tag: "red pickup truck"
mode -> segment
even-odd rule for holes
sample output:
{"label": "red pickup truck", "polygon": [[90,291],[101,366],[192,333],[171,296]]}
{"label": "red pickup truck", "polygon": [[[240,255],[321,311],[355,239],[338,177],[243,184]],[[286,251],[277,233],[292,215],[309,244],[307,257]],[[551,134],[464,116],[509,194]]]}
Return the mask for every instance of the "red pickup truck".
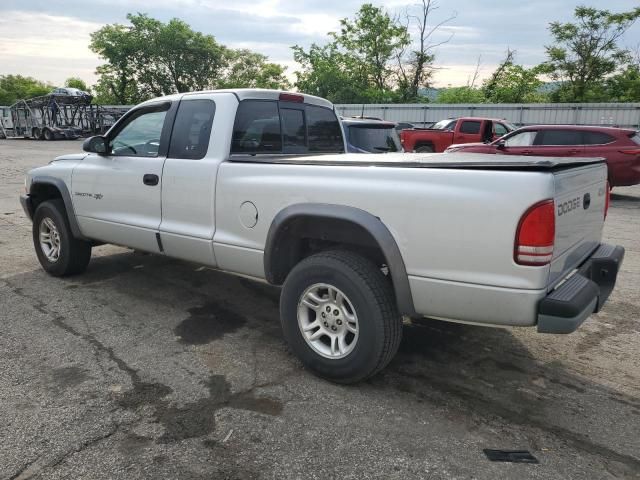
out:
{"label": "red pickup truck", "polygon": [[453,144],[484,142],[490,142],[514,130],[514,126],[503,120],[484,118],[469,117],[469,118],[448,119],[439,121],[430,128],[414,128],[401,131],[400,136],[405,152],[442,152],[448,147]]}

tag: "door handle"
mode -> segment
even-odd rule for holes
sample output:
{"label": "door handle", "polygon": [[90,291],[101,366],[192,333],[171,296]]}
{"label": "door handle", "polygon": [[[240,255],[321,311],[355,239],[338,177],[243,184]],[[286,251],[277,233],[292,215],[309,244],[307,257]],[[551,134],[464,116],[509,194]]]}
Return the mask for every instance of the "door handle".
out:
{"label": "door handle", "polygon": [[571,150],[570,149],[569,154],[574,155],[579,153],[579,150]]}
{"label": "door handle", "polygon": [[158,184],[159,182],[159,176],[155,174],[144,174],[143,179],[143,183],[146,185],[150,186],[154,186]]}
{"label": "door handle", "polygon": [[532,152],[529,150],[525,150],[521,152],[523,153],[521,154],[526,155],[530,155]]}

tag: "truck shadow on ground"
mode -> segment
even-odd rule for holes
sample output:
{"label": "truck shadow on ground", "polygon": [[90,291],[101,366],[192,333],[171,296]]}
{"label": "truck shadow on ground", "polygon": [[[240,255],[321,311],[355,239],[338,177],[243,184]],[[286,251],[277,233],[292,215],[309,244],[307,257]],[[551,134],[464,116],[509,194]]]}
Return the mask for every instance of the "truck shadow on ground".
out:
{"label": "truck shadow on ground", "polygon": [[[622,464],[624,471],[640,471],[640,460],[616,450],[625,441],[611,442],[609,448],[571,424],[572,420],[597,415],[608,417],[614,424],[637,424],[640,414],[640,400],[600,385],[567,369],[563,360],[542,360],[534,357],[523,342],[507,329],[496,329],[421,319],[404,325],[404,337],[397,356],[382,373],[360,386],[347,388],[362,388],[373,394],[391,391],[412,401],[429,403],[445,409],[471,423],[485,421],[477,418],[498,418],[509,423],[536,428],[555,435],[575,447]],[[139,300],[184,311],[183,319],[167,318],[154,319],[167,330],[167,341],[191,345],[202,345],[216,340],[223,341],[226,333],[245,329],[254,331],[264,339],[258,348],[282,350],[283,339],[279,333],[278,289],[270,286],[166,258],[135,253],[124,253],[93,258],[86,275],[58,281],[61,288],[74,291],[86,289],[91,301],[105,301],[99,293],[114,291],[129,298],[134,303]],[[42,277],[43,272],[33,272],[25,276]],[[291,356],[292,366],[298,362]],[[261,367],[268,370],[268,364]]]}
{"label": "truck shadow on ground", "polygon": [[[561,361],[543,361],[532,356],[525,344],[508,329],[490,328],[426,319],[414,319],[404,325],[402,342],[396,357],[385,371],[390,374],[427,381],[434,385],[474,384],[482,386],[481,390],[493,390],[516,397],[518,404],[525,408],[531,408],[553,393],[561,393],[560,398],[572,394],[584,394],[591,389],[603,393],[602,388],[567,371]],[[205,344],[222,337],[227,332],[242,328],[255,329],[279,342],[283,341],[279,331],[279,288],[207,269],[201,269],[191,264],[161,257],[136,253],[125,253],[93,259],[89,271],[84,275],[63,281],[67,289],[94,287],[107,288],[107,284],[133,297],[149,299],[151,290],[153,299],[175,305],[175,298],[180,298],[188,314],[174,329],[182,344]],[[634,405],[634,415],[640,415],[640,400],[612,392],[610,398],[624,400],[624,405]],[[556,392],[555,387],[561,387],[562,392]]]}

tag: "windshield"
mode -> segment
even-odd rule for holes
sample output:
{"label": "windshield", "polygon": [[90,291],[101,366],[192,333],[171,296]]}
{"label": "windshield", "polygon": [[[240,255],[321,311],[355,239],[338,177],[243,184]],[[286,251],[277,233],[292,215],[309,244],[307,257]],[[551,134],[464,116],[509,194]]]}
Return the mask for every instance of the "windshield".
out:
{"label": "windshield", "polygon": [[401,146],[399,136],[397,132],[393,126],[358,125],[349,127],[349,143],[361,150],[372,153],[397,152],[401,151]]}
{"label": "windshield", "polygon": [[455,119],[445,119],[447,120],[442,120],[436,123],[430,127],[431,129],[442,130],[453,129],[454,125],[455,125],[456,121]]}

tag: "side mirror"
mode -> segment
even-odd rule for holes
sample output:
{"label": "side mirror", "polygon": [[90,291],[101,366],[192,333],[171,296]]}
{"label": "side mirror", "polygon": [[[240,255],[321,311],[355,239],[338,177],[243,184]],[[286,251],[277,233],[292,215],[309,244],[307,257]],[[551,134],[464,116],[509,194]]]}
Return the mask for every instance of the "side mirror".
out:
{"label": "side mirror", "polygon": [[496,144],[496,148],[500,150],[502,150],[504,149],[506,145],[504,140],[499,140]]}
{"label": "side mirror", "polygon": [[83,150],[87,152],[103,155],[107,153],[107,139],[102,136],[93,136],[85,140],[83,144]]}

